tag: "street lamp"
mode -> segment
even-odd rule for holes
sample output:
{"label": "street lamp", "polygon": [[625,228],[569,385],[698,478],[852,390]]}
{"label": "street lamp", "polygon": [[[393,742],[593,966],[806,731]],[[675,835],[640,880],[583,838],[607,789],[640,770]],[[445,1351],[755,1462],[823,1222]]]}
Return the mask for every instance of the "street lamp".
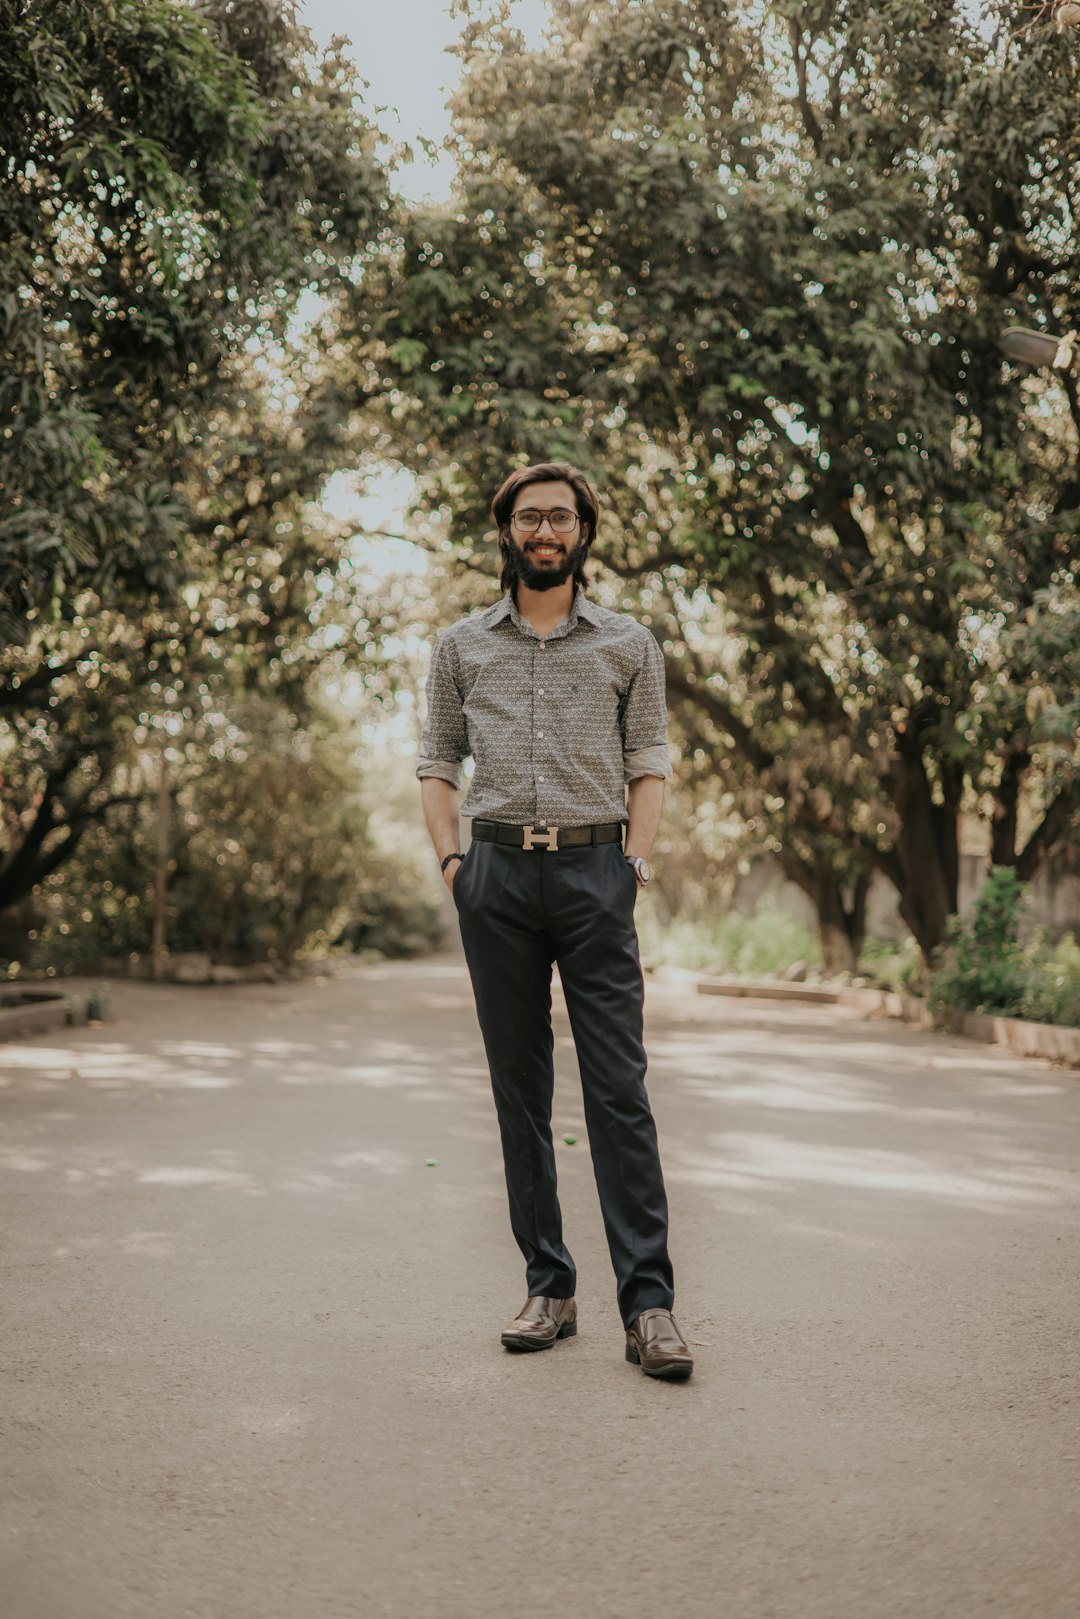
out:
{"label": "street lamp", "polygon": [[[1009,359],[1025,364],[1066,372],[1070,371],[1078,355],[1078,335],[1074,330],[1063,336],[1025,328],[1011,327],[1001,334],[1000,345]],[[1073,7],[1080,18],[1080,3]]]}

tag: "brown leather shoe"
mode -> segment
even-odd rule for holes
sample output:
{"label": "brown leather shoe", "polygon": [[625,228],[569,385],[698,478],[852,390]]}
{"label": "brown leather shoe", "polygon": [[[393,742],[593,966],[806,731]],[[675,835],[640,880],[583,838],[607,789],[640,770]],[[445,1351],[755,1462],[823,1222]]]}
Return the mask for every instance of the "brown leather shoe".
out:
{"label": "brown leather shoe", "polygon": [[684,1380],[691,1375],[693,1368],[693,1357],[677,1326],[670,1310],[658,1307],[648,1309],[641,1313],[626,1331],[626,1361],[640,1365],[645,1375],[672,1380]]}
{"label": "brown leather shoe", "polygon": [[557,1340],[575,1335],[577,1331],[576,1300],[529,1296],[519,1315],[502,1331],[501,1342],[508,1350],[539,1350],[552,1347]]}

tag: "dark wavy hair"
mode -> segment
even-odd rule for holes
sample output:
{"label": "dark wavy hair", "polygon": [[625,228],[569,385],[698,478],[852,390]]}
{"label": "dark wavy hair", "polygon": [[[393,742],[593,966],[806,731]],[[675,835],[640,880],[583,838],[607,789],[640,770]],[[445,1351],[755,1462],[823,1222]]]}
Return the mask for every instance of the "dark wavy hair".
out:
{"label": "dark wavy hair", "polygon": [[518,491],[526,484],[563,481],[573,487],[578,515],[581,521],[581,541],[585,551],[575,566],[573,576],[576,584],[584,590],[589,587],[585,567],[588,551],[595,537],[599,514],[599,503],[596,494],[581,470],[565,462],[545,462],[515,470],[503,482],[494,496],[491,507],[492,518],[498,529],[498,543],[502,565],[499,584],[505,592],[514,577],[506,558],[507,547],[513,544],[510,534],[510,518]]}

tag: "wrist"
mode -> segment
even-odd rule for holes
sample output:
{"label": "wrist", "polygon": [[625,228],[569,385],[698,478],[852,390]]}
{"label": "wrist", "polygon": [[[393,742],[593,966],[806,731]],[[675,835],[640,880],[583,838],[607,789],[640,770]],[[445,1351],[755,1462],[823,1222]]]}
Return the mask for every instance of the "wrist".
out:
{"label": "wrist", "polygon": [[441,872],[445,875],[447,869],[451,862],[455,860],[459,862],[464,858],[460,851],[452,851],[442,858],[440,865]]}

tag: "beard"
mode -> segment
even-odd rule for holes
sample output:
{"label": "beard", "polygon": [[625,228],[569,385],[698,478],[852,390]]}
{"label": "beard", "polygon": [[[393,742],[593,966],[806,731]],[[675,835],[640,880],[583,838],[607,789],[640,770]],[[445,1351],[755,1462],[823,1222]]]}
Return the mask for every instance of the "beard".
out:
{"label": "beard", "polygon": [[[512,538],[504,543],[503,554],[509,578],[508,582],[511,589],[519,582],[529,590],[544,591],[561,585],[583,566],[587,554],[588,542],[580,542],[569,548],[563,546],[563,559],[543,564],[533,563],[529,554],[531,548],[541,543],[551,544],[552,542],[526,542],[525,548],[520,548]],[[560,546],[562,541],[554,541]]]}

